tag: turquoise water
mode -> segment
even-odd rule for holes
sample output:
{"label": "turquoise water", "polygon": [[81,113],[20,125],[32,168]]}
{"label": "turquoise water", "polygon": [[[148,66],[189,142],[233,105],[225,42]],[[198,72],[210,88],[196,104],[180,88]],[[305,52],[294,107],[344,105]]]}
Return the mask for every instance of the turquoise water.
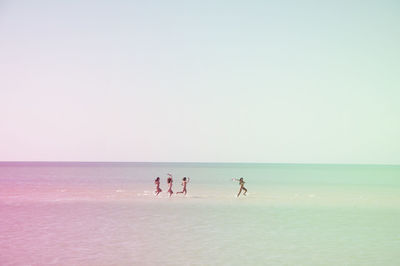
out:
{"label": "turquoise water", "polygon": [[[126,164],[54,164],[0,164],[0,251],[0,265],[249,265],[400,265],[400,166],[346,165],[199,164],[140,163]],[[190,177],[187,196],[173,195],[170,199],[166,193],[166,172],[174,175],[174,191],[180,191],[180,179],[184,176]],[[231,178],[244,176],[249,193],[246,197],[235,197],[239,187]],[[162,192],[158,198],[151,195],[154,189],[153,178],[160,175]]]}

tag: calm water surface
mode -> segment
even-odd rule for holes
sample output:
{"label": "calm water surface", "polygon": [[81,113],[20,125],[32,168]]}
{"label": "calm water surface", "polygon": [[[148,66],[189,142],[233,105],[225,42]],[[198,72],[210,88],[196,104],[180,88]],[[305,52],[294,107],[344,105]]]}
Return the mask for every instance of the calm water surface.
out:
{"label": "calm water surface", "polygon": [[[155,163],[97,163],[93,164],[61,163],[47,163],[13,164],[1,163],[0,171],[0,265],[242,265],[400,265],[400,166],[346,165],[201,164]],[[180,195],[169,198],[166,193],[166,173],[174,174],[174,191],[181,190],[180,181],[183,176],[190,177],[187,197]],[[248,196],[235,198],[239,185],[231,177],[245,177]],[[153,196],[153,178],[161,176],[163,193],[158,197]]]}

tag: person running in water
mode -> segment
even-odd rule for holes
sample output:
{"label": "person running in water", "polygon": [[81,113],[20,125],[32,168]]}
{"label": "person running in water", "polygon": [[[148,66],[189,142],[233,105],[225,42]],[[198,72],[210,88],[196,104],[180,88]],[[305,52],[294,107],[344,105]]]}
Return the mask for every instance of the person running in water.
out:
{"label": "person running in water", "polygon": [[240,186],[240,189],[237,195],[238,198],[241,193],[243,189],[244,191],[243,195],[245,195],[246,197],[247,190],[244,186],[245,182],[244,182],[243,178],[238,179],[234,178],[233,179],[234,181],[238,181]]}
{"label": "person running in water", "polygon": [[162,192],[161,188],[160,187],[160,179],[161,178],[157,177],[154,182],[156,185],[156,191],[154,193],[156,197],[160,192]]}
{"label": "person running in water", "polygon": [[171,174],[168,174],[167,182],[168,184],[168,191],[170,198],[173,193],[172,188],[173,179]]}
{"label": "person running in water", "polygon": [[184,187],[183,188],[181,192],[177,192],[176,194],[183,193],[186,195],[187,193],[186,186],[190,179],[191,178],[186,178],[185,176],[182,180],[182,184],[180,184]]}

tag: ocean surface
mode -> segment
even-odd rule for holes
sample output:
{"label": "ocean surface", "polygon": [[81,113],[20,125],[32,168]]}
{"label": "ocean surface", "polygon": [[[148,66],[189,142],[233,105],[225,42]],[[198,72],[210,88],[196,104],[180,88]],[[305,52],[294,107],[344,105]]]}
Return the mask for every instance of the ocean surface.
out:
{"label": "ocean surface", "polygon": [[[246,164],[170,163],[0,163],[0,265],[223,265],[400,265],[400,166],[352,165]],[[181,179],[185,176],[190,177],[187,196],[180,194],[168,198],[166,180],[167,172],[174,176],[173,192],[181,190]],[[243,176],[248,190],[247,196],[236,197],[239,187],[238,183],[231,180]],[[155,189],[154,180],[158,175],[161,179],[162,193],[156,197],[152,194]]]}

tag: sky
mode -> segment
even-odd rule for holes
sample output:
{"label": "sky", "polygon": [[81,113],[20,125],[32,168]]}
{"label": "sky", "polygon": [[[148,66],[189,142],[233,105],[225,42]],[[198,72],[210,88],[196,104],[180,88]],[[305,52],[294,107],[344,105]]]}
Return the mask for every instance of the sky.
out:
{"label": "sky", "polygon": [[0,0],[0,161],[115,161],[218,162],[400,164],[400,5],[398,1],[277,1],[175,1],[100,1],[49,1]]}

